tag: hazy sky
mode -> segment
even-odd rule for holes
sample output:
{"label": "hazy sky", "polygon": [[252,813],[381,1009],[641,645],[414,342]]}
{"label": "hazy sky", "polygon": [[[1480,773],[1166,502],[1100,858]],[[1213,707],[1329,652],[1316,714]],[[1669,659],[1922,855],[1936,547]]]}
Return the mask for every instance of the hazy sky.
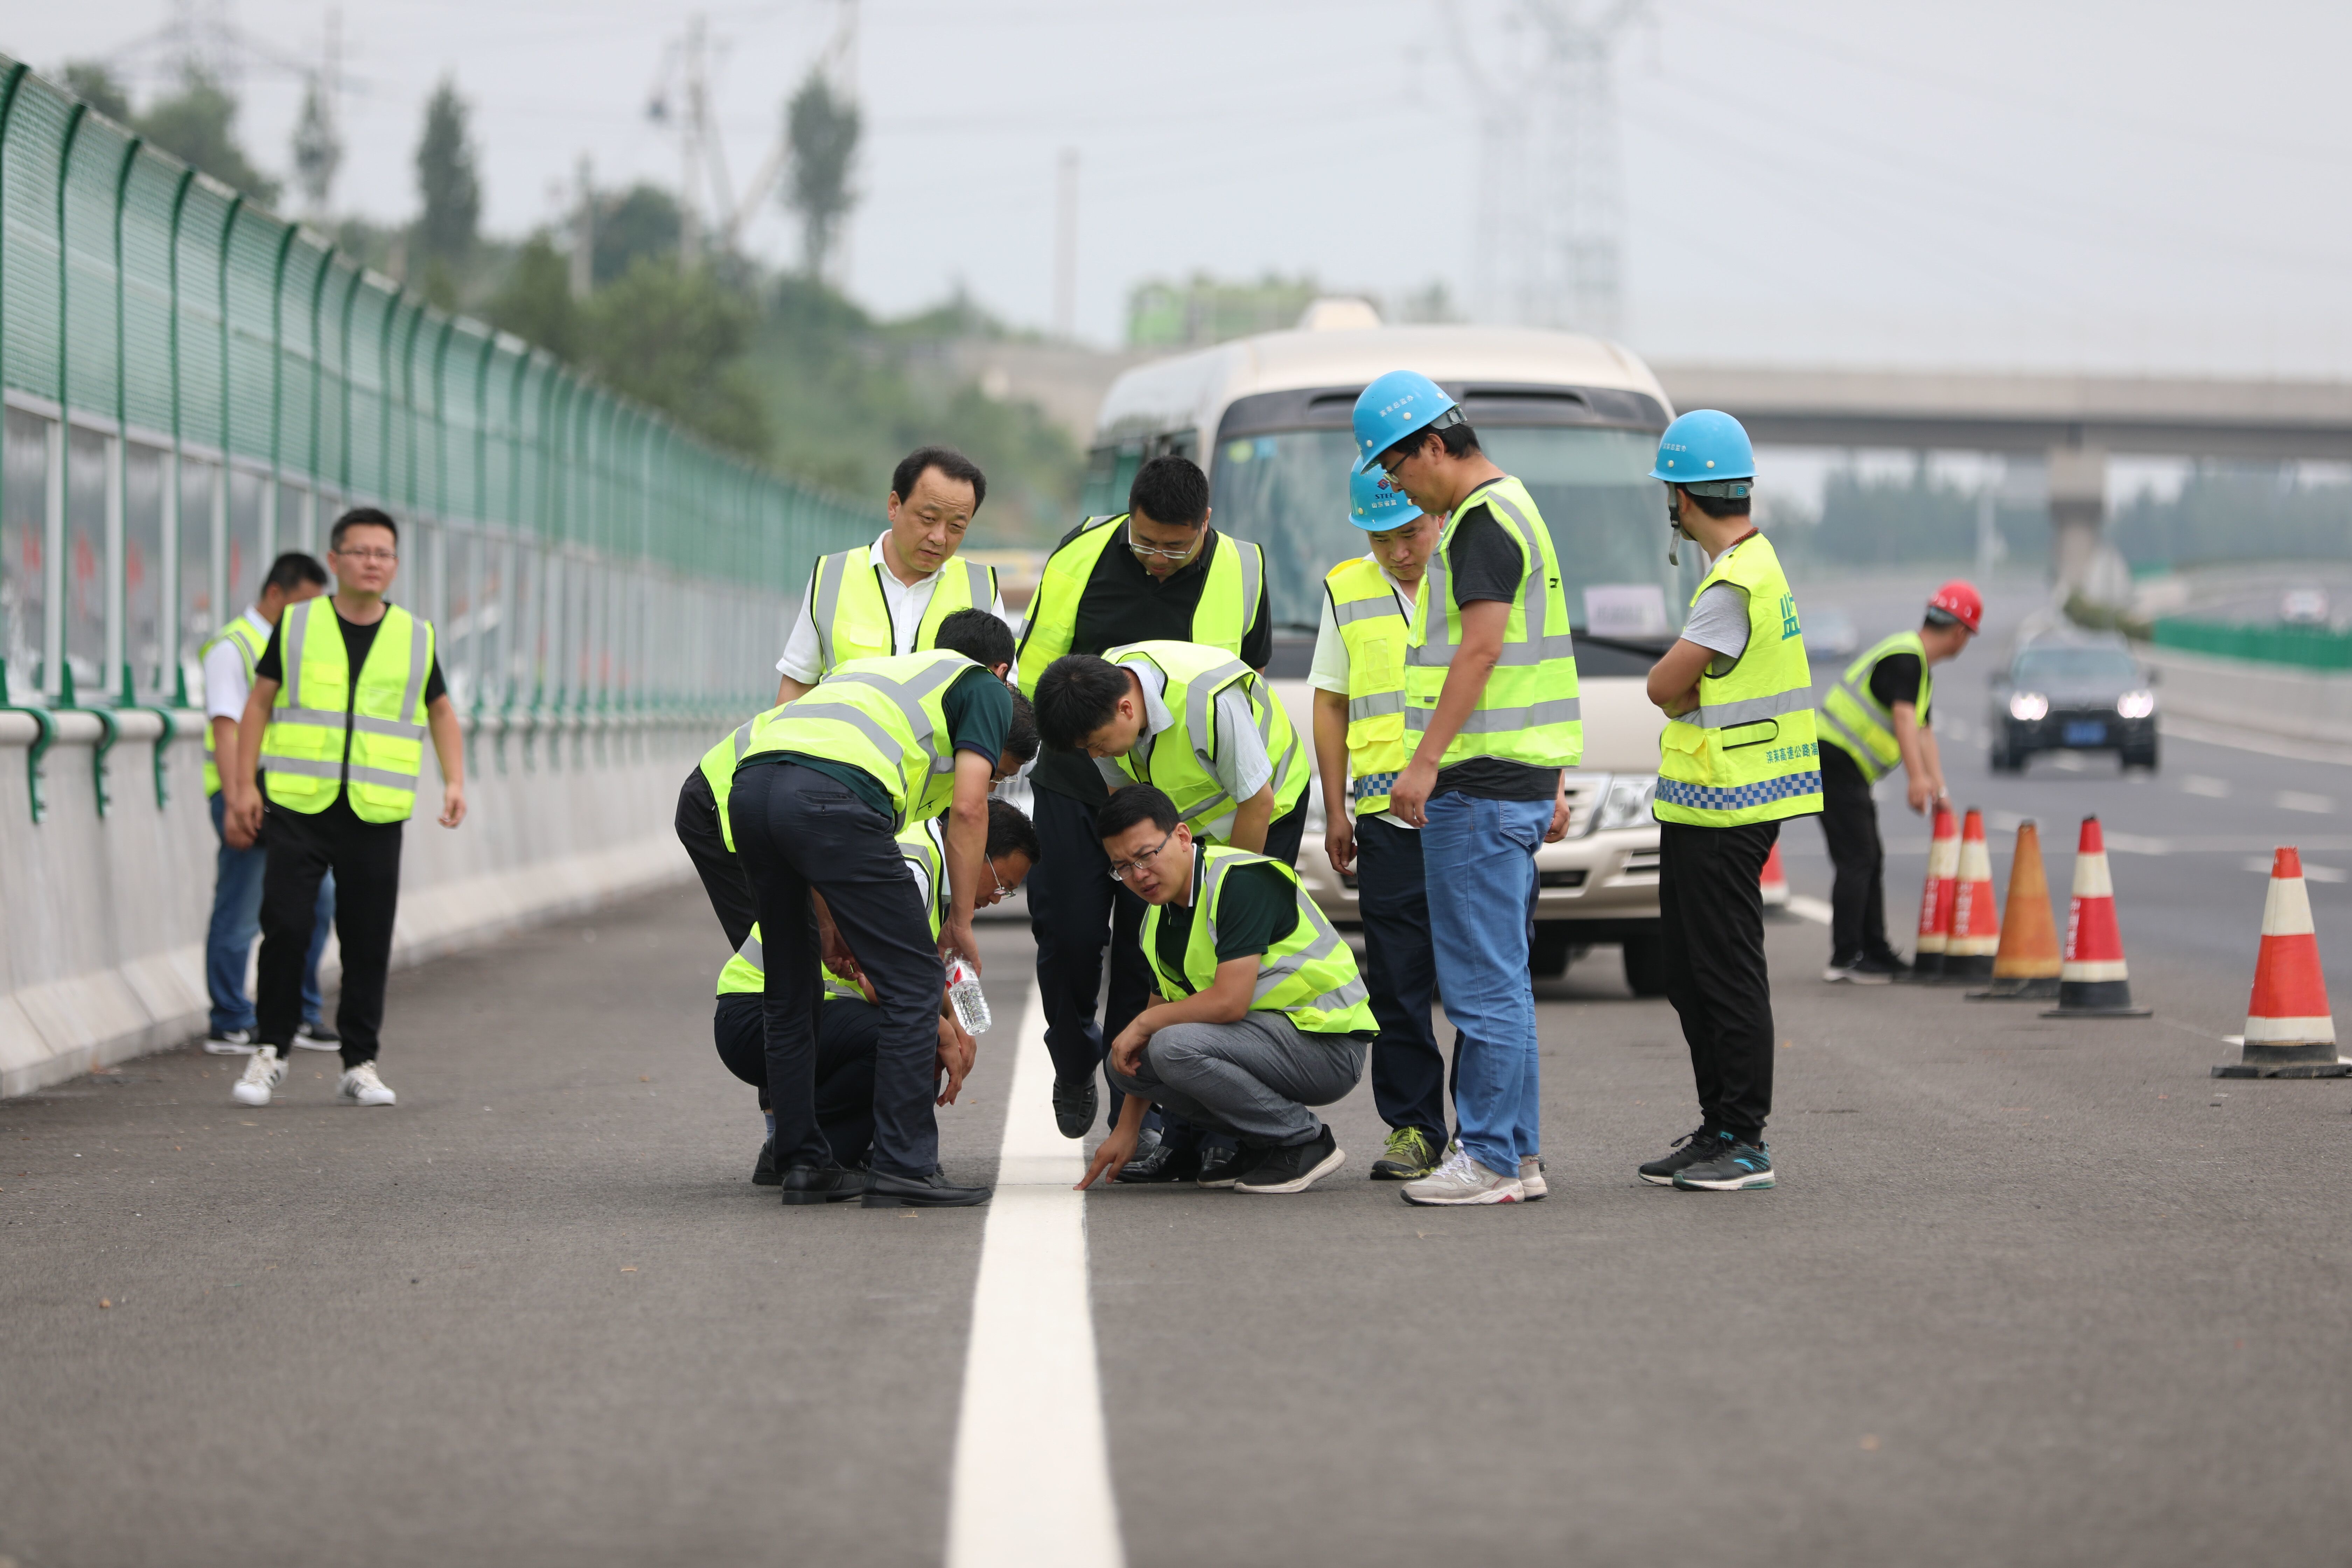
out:
{"label": "hazy sky", "polygon": [[[2340,75],[2352,48],[2352,5],[1879,0],[1652,0],[1617,52],[1625,195],[1626,342],[1654,356],[2352,375],[2351,109]],[[1050,320],[1055,158],[1065,145],[1081,153],[1079,329],[1091,341],[1118,337],[1128,287],[1147,275],[1311,271],[1330,285],[1401,292],[1442,279],[1461,297],[1473,276],[1475,114],[1447,28],[1497,41],[1503,0],[864,0],[857,73],[869,125],[852,248],[852,291],[885,312],[931,303],[960,280],[988,307],[1024,326]],[[414,210],[413,155],[424,98],[445,71],[474,103],[492,229],[516,233],[555,216],[576,158],[589,154],[601,182],[677,179],[677,146],[642,110],[691,5],[671,0],[388,0],[342,12],[351,93],[339,205],[389,219]],[[708,6],[710,31],[728,47],[717,93],[739,187],[773,140],[781,102],[834,30],[836,0]],[[9,6],[0,46],[44,68],[125,44],[165,21],[168,0],[79,0],[74,5]],[[289,57],[315,56],[328,7],[312,0],[234,0],[235,20]],[[247,79],[246,141],[264,164],[282,169],[299,86],[259,68]],[[782,260],[794,243],[788,216],[772,205],[748,232],[754,249]]]}

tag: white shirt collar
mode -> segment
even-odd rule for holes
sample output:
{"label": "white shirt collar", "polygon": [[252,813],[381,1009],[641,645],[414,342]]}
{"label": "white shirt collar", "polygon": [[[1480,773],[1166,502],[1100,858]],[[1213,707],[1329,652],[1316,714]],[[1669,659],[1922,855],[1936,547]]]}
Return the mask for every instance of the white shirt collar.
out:
{"label": "white shirt collar", "polygon": [[912,584],[901,584],[889,568],[884,551],[885,542],[889,537],[889,531],[886,528],[877,538],[869,549],[869,562],[881,572],[892,585],[911,589],[936,581],[944,566],[928,574],[918,577]]}
{"label": "white shirt collar", "polygon": [[1131,661],[1122,663],[1120,667],[1134,676],[1143,697],[1147,732],[1150,737],[1165,732],[1173,727],[1173,716],[1164,701],[1165,677],[1139,655]]}
{"label": "white shirt collar", "polygon": [[257,605],[250,605],[244,611],[244,619],[266,638],[272,634],[273,629],[269,623],[262,616]]}

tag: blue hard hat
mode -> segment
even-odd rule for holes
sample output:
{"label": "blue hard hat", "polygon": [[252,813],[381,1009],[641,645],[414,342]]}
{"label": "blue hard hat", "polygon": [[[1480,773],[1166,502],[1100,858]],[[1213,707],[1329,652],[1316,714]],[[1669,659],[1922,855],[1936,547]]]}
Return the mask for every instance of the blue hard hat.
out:
{"label": "blue hard hat", "polygon": [[1696,485],[1712,481],[1754,479],[1755,468],[1752,446],[1744,427],[1733,416],[1717,410],[1695,410],[1679,416],[1664,432],[1650,478],[1675,484]]}
{"label": "blue hard hat", "polygon": [[1383,531],[1406,526],[1423,514],[1387,476],[1375,468],[1352,474],[1349,482],[1350,502],[1349,521],[1365,531]]}
{"label": "blue hard hat", "polygon": [[1433,380],[1416,372],[1401,370],[1387,373],[1373,380],[1357,398],[1352,416],[1358,459],[1353,470],[1360,473],[1376,466],[1379,455],[1406,437],[1435,425],[1450,412],[1460,421],[1455,404]]}

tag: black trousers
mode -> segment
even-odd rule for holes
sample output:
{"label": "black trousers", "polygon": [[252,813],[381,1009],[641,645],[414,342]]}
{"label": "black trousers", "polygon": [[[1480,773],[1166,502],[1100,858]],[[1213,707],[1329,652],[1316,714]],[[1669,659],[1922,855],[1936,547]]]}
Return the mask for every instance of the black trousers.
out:
{"label": "black trousers", "polygon": [[755,903],[739,858],[728,849],[719,824],[718,808],[708,779],[698,765],[690,772],[680,789],[675,817],[675,832],[695,868],[732,951],[740,948],[757,917]]}
{"label": "black trousers", "polygon": [[1821,825],[1834,869],[1832,899],[1832,963],[1846,963],[1864,957],[1889,959],[1894,956],[1886,937],[1884,903],[1884,854],[1873,790],[1850,755],[1840,747],[1825,743],[1819,749],[1824,804]]}
{"label": "black trousers", "polygon": [[[835,998],[820,1005],[816,1028],[815,1100],[817,1121],[836,1160],[845,1164],[863,1163],[872,1142],[874,1065],[881,1022],[880,1009],[863,1001]],[[756,994],[738,994],[719,996],[714,1016],[714,1040],[723,1065],[738,1079],[758,1089],[761,1110],[769,1110],[763,999]]]}
{"label": "black trousers", "polygon": [[1780,833],[1778,821],[1717,828],[1664,821],[1660,825],[1660,897],[1668,997],[1677,1011],[1691,1055],[1704,1124],[1759,1143],[1770,1109],[1774,1044],[1759,880],[1762,867]]}
{"label": "black trousers", "polygon": [[264,872],[256,1005],[257,1041],[286,1054],[303,1016],[302,991],[320,881],[331,869],[337,881],[335,921],[342,964],[335,1024],[346,1068],[377,1058],[397,905],[404,824],[362,822],[341,798],[318,815],[286,810],[273,802],[266,806],[260,840],[269,850]]}
{"label": "black trousers", "polygon": [[1432,1010],[1436,977],[1429,925],[1421,834],[1373,817],[1363,817],[1356,822],[1358,893],[1366,944],[1364,976],[1379,1032],[1370,1050],[1370,1073],[1376,1109],[1391,1129],[1418,1128],[1442,1150],[1447,1140],[1447,1064],[1432,1025]]}
{"label": "black trousers", "polygon": [[811,892],[822,893],[836,925],[877,992],[879,1016],[874,1069],[873,1169],[919,1179],[938,1169],[938,1138],[932,1105],[938,1018],[945,978],[926,910],[886,817],[825,774],[782,760],[738,769],[729,805],[737,847],[755,899],[766,961],[763,1010],[768,1081],[779,1168],[837,1163],[822,1129],[816,1100],[817,1015],[822,1003],[821,956]]}

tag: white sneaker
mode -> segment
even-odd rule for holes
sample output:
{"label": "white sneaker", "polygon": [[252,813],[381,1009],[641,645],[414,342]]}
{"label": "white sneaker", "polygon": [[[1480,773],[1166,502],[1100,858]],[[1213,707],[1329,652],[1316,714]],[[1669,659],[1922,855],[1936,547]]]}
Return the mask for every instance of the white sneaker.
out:
{"label": "white sneaker", "polygon": [[253,1052],[242,1075],[232,1089],[233,1098],[239,1103],[256,1108],[269,1105],[274,1089],[285,1082],[289,1065],[280,1058],[275,1047],[261,1045]]}
{"label": "white sneaker", "polygon": [[1517,1176],[1505,1176],[1487,1168],[1458,1147],[1440,1168],[1429,1176],[1404,1184],[1400,1193],[1405,1202],[1419,1205],[1465,1205],[1506,1204],[1522,1201],[1526,1193]]}
{"label": "white sneaker", "polygon": [[345,1070],[339,1080],[338,1099],[363,1106],[391,1106],[396,1104],[396,1094],[379,1079],[374,1061],[369,1060]]}
{"label": "white sneaker", "polygon": [[1548,1184],[1543,1174],[1543,1163],[1539,1156],[1523,1156],[1518,1164],[1518,1176],[1525,1201],[1538,1201],[1548,1196]]}
{"label": "white sneaker", "polygon": [[252,1030],[247,1029],[213,1031],[204,1042],[203,1048],[207,1054],[221,1055],[251,1055],[257,1048]]}

